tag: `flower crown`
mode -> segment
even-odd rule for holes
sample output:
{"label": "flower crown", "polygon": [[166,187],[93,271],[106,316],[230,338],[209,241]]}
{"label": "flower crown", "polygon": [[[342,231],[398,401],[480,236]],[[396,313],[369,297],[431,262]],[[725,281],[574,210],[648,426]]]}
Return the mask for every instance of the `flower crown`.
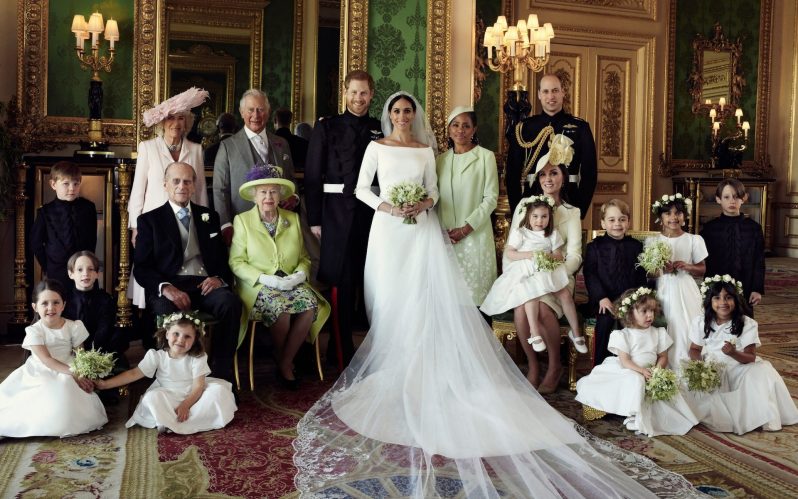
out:
{"label": "flower crown", "polygon": [[702,301],[706,298],[706,294],[709,290],[710,286],[716,283],[723,282],[733,284],[738,295],[742,296],[743,292],[743,287],[742,282],[736,280],[728,274],[722,275],[715,275],[711,277],[706,277],[700,285],[700,292],[702,297]]}
{"label": "flower crown", "polygon": [[177,312],[170,314],[165,314],[157,317],[158,328],[162,328],[167,329],[179,321],[184,319],[192,322],[197,328],[200,334],[204,336],[205,334],[205,324],[198,316],[196,311],[189,311],[185,312]]}
{"label": "flower crown", "polygon": [[[681,193],[677,193],[672,195],[665,194],[659,199],[654,202],[651,209],[653,214],[658,214],[658,210],[662,207],[673,203],[678,200],[681,200],[684,204],[687,211],[687,216],[689,217],[691,213],[692,209],[692,200],[684,197]],[[659,217],[654,221],[659,222]]]}
{"label": "flower crown", "polygon": [[647,287],[640,287],[631,294],[623,299],[617,310],[617,317],[622,318],[626,316],[632,306],[641,298],[645,296],[656,297],[656,291]]}
{"label": "flower crown", "polygon": [[527,198],[523,206],[525,208],[532,204],[536,202],[543,202],[547,203],[550,207],[555,208],[555,202],[553,198],[544,194],[540,195],[534,195]]}

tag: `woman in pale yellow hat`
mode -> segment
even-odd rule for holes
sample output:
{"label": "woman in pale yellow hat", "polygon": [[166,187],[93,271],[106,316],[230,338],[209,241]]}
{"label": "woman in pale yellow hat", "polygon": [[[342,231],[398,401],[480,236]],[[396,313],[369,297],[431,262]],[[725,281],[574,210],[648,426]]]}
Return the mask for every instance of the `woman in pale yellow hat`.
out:
{"label": "woman in pale yellow hat", "polygon": [[478,145],[476,137],[477,119],[472,107],[458,106],[450,114],[447,121],[448,150],[437,157],[436,164],[440,197],[438,208],[441,224],[447,232],[454,249],[465,280],[471,292],[475,305],[481,304],[497,276],[494,236],[490,216],[497,206],[498,190],[498,174],[495,156],[493,152]]}

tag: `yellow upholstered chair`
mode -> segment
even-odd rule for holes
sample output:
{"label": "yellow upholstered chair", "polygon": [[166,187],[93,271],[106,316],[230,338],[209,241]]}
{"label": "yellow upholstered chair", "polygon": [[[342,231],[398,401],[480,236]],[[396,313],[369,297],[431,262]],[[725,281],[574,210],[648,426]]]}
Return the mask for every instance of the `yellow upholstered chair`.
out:
{"label": "yellow upholstered chair", "polygon": [[[259,322],[250,319],[248,329],[250,338],[249,345],[249,373],[250,389],[254,392],[254,364],[253,360],[256,329]],[[317,368],[320,381],[324,379],[322,366],[320,356],[319,338],[317,337],[314,343]],[[240,389],[241,385],[239,377],[238,358],[238,350],[234,357],[234,371],[237,388]]]}

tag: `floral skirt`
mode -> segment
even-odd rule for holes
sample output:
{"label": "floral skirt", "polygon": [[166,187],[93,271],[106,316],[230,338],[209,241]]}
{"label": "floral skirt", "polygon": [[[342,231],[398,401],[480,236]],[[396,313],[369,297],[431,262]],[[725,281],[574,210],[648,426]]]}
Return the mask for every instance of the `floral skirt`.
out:
{"label": "floral skirt", "polygon": [[262,322],[265,326],[269,327],[275,323],[282,313],[297,314],[312,309],[314,310],[314,322],[318,314],[319,306],[317,297],[307,283],[301,283],[292,290],[285,291],[263,286],[259,292],[253,306],[250,318]]}

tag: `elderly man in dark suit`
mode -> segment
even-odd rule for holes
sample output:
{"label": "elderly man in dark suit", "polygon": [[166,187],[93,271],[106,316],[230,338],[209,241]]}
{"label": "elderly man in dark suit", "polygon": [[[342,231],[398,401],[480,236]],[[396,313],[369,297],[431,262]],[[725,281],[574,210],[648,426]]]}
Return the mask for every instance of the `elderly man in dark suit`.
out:
{"label": "elderly man in dark suit", "polygon": [[232,282],[226,246],[222,240],[219,218],[216,212],[189,201],[195,190],[196,173],[190,165],[183,163],[173,163],[166,168],[164,185],[169,199],[164,205],[139,216],[137,243],[134,259],[134,277],[145,288],[147,305],[155,316],[182,310],[198,309],[211,314],[219,322],[213,331],[210,366],[214,375],[233,382],[232,362],[236,347],[242,306],[238,297],[227,284]]}
{"label": "elderly man in dark suit", "polygon": [[[266,130],[270,112],[270,106],[266,93],[257,89],[249,89],[242,96],[239,109],[245,125],[239,132],[221,142],[214,164],[213,189],[214,208],[219,214],[224,239],[228,246],[232,240],[233,232],[232,221],[235,215],[246,211],[254,206],[252,202],[242,199],[239,195],[239,188],[245,181],[246,175],[256,163],[263,163],[281,167],[285,178],[294,182],[294,168],[289,144],[282,138]],[[280,203],[283,209],[293,209],[298,202],[298,197],[294,196]]]}

